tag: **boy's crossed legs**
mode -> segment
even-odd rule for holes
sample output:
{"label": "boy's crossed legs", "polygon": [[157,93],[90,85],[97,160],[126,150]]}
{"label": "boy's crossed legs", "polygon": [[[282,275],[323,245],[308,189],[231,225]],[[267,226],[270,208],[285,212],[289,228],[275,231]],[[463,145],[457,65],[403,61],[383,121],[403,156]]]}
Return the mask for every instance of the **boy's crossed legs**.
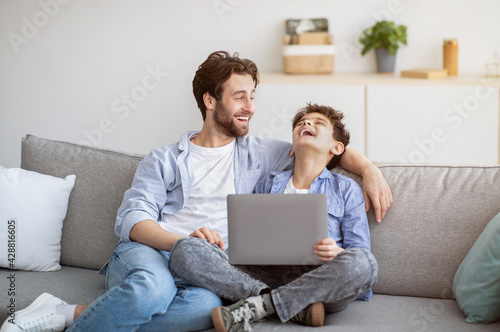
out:
{"label": "boy's crossed legs", "polygon": [[[376,280],[378,265],[372,254],[367,250],[359,248],[353,248],[343,251],[333,260],[318,266],[234,266],[229,263],[227,253],[216,246],[198,238],[186,238],[178,241],[171,251],[169,264],[172,274],[187,280],[190,284],[208,289],[223,298],[233,301],[245,300],[228,307],[213,309],[212,320],[215,312],[240,310],[245,306],[245,301],[255,305],[254,313],[251,320],[255,321],[275,312],[283,323],[289,320],[297,322],[297,317],[311,313],[311,305],[317,303],[324,303],[325,311],[329,313],[342,310],[351,302],[371,288]],[[263,312],[258,312],[261,307],[268,308]],[[322,308],[316,305],[312,309]]]}

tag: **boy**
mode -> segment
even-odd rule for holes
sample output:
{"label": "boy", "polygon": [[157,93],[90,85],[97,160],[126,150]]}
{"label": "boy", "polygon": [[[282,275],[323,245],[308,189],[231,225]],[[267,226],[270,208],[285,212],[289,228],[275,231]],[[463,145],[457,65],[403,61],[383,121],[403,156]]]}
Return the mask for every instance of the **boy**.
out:
{"label": "boy", "polygon": [[[293,121],[293,141],[291,154],[296,156],[294,170],[272,172],[259,181],[255,193],[323,193],[327,195],[328,209],[328,238],[320,240],[312,250],[324,264],[320,266],[230,266],[224,252],[215,246],[210,249],[197,239],[182,239],[172,248],[170,266],[173,273],[200,287],[205,287],[221,297],[235,301],[244,298],[231,306],[214,308],[212,312],[212,320],[217,331],[251,330],[250,324],[276,312],[283,322],[290,321],[309,326],[322,326],[324,322],[324,312],[334,312],[342,310],[352,301],[358,298],[367,300],[371,298],[371,286],[375,283],[378,266],[370,250],[369,231],[362,190],[353,180],[338,174],[333,174],[328,170],[336,166],[349,141],[349,135],[342,122],[343,115],[330,107],[309,104],[299,111]],[[194,271],[186,261],[195,257],[205,262],[205,269]]]}

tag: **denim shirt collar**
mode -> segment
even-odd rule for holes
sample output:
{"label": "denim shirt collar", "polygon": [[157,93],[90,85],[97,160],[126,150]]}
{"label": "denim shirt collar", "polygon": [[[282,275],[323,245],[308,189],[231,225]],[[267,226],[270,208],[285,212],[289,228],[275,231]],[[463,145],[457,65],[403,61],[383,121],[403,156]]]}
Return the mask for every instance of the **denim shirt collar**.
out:
{"label": "denim shirt collar", "polygon": [[178,165],[179,173],[181,178],[183,198],[183,205],[185,204],[190,196],[190,190],[192,186],[194,179],[194,172],[192,163],[188,162],[189,154],[189,140],[190,136],[198,131],[188,131],[182,135],[179,142],[177,146],[179,151],[178,160]]}
{"label": "denim shirt collar", "polygon": [[199,131],[188,131],[182,135],[179,142],[178,143],[178,148],[181,153],[189,148],[189,137],[195,133],[199,133]]}
{"label": "denim shirt collar", "polygon": [[[294,169],[283,172],[272,172],[273,175],[275,175],[273,179],[273,185],[270,193],[280,193],[284,192],[284,190],[292,175],[293,177]],[[320,183],[325,179],[333,177],[331,172],[325,167],[321,173],[313,182],[310,187],[310,193],[318,193]]]}

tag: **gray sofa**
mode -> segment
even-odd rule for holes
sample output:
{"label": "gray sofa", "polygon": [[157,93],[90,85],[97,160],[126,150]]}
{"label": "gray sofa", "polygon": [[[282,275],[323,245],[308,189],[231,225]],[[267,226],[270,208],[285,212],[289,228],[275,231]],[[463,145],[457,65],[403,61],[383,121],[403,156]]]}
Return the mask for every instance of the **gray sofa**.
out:
{"label": "gray sofa", "polygon": [[[325,326],[313,330],[321,331],[500,331],[500,320],[492,324],[467,324],[452,294],[452,285],[455,272],[485,226],[500,210],[500,166],[488,167],[411,166],[387,165],[379,167],[393,190],[394,202],[382,223],[376,223],[370,210],[369,215],[373,252],[379,263],[378,281],[373,288],[374,298],[369,302],[356,301],[342,312],[326,316]],[[90,303],[104,292],[104,276],[95,273],[109,258],[118,240],[114,232],[115,215],[124,194],[131,184],[135,170],[142,156],[123,153],[49,140],[28,135],[22,141],[22,168],[59,177],[76,174],[76,183],[70,197],[68,210],[63,229],[61,263],[63,268],[56,272],[31,272],[0,269],[0,299],[8,293],[8,275],[16,273],[16,309],[24,308],[43,292],[49,292],[71,303]],[[303,331],[304,327],[291,323],[283,324],[275,317],[254,325],[255,331]],[[7,308],[1,300],[0,315],[2,322],[7,315]],[[360,178],[339,170],[359,182]]]}

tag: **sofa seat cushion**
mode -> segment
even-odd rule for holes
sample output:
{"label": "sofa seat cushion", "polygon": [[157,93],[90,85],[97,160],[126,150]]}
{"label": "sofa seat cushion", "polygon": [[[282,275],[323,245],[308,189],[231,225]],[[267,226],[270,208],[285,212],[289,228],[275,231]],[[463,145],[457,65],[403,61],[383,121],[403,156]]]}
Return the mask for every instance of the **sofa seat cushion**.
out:
{"label": "sofa seat cushion", "polygon": [[[325,331],[332,332],[338,331],[363,332],[369,331],[374,332],[429,331],[451,331],[455,332],[500,331],[500,322],[492,324],[466,324],[463,314],[454,300],[435,299],[385,295],[375,294],[372,300],[368,302],[362,301],[356,301],[340,312],[327,315],[325,321],[325,326],[310,330],[317,332]],[[305,330],[303,326],[292,323],[283,323],[274,315],[273,317],[253,325],[254,330],[259,332],[294,331],[301,332]],[[206,331],[215,331],[211,329]]]}
{"label": "sofa seat cushion", "polygon": [[[375,294],[371,302],[356,301],[349,305],[344,311],[327,315],[324,327],[314,329],[314,331],[370,331],[374,332],[409,331],[452,331],[456,332],[465,331],[500,331],[500,322],[489,324],[469,324],[465,323],[465,317],[454,300],[435,299],[385,295]],[[92,302],[105,292],[105,277],[99,274],[94,270],[64,266],[58,272],[35,272],[0,269],[0,280],[7,280],[10,275],[15,274],[15,294],[16,311],[25,308],[37,297],[44,292],[50,293],[72,304],[83,304]],[[274,316],[254,325],[254,331],[303,331],[305,327],[291,323],[283,324]],[[0,317],[6,317],[9,309],[3,304],[0,308]]]}
{"label": "sofa seat cushion", "polygon": [[105,276],[98,274],[96,270],[64,266],[58,272],[38,272],[14,270],[0,269],[1,291],[0,312],[1,322],[3,322],[10,310],[7,306],[13,299],[15,304],[15,309],[19,310],[23,309],[33,302],[40,294],[47,292],[71,304],[90,304],[101,295],[105,292]]}

